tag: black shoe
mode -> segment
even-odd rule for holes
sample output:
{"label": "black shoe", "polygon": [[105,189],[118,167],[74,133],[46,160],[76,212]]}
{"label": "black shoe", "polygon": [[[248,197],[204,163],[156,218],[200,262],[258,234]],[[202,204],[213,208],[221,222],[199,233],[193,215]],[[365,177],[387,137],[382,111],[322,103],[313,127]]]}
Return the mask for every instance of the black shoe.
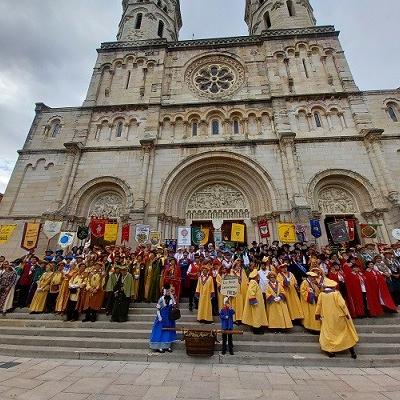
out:
{"label": "black shoe", "polygon": [[169,348],[165,350],[169,353],[172,353],[173,352],[172,348]]}
{"label": "black shoe", "polygon": [[357,359],[357,355],[354,349],[350,349],[351,357],[353,359]]}
{"label": "black shoe", "polygon": [[158,349],[157,352],[162,354],[166,352],[165,351],[164,349]]}
{"label": "black shoe", "polygon": [[189,306],[189,311],[192,312],[193,312],[193,306]]}
{"label": "black shoe", "polygon": [[328,357],[331,358],[335,358],[336,356],[336,354],[334,353],[328,353]]}
{"label": "black shoe", "polygon": [[86,318],[82,320],[83,323],[91,321],[90,320]]}
{"label": "black shoe", "polygon": [[233,356],[234,354],[233,350],[231,350],[230,349],[229,354]]}

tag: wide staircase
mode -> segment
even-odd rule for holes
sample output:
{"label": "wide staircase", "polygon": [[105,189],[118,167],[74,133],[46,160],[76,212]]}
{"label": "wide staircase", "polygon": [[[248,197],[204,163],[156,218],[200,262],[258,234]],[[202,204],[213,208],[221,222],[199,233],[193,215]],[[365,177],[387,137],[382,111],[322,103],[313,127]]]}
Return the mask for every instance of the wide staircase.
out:
{"label": "wide staircase", "polygon": [[[212,358],[187,357],[184,342],[180,341],[175,345],[173,354],[158,354],[149,350],[148,338],[155,318],[155,304],[135,304],[130,310],[128,323],[111,323],[105,314],[100,314],[97,323],[64,322],[60,316],[47,314],[39,315],[30,315],[28,310],[18,310],[0,318],[0,355],[34,358],[81,359],[92,359],[149,362],[180,362],[264,365],[299,366],[314,366],[371,367],[400,366],[400,315],[387,315],[383,318],[356,320],[356,326],[361,339],[357,351],[359,356],[357,360],[352,360],[348,353],[337,355],[335,359],[330,359],[320,351],[318,336],[305,332],[303,328],[298,326],[286,333],[276,333],[268,332],[264,335],[253,335],[247,328],[239,327],[244,330],[244,335],[234,337],[235,352],[234,356],[220,354],[220,344],[217,345],[215,354]],[[181,303],[182,318],[177,323],[177,327],[208,329],[219,329],[218,318],[213,325],[201,325],[196,320],[196,313],[190,313],[186,303]]]}

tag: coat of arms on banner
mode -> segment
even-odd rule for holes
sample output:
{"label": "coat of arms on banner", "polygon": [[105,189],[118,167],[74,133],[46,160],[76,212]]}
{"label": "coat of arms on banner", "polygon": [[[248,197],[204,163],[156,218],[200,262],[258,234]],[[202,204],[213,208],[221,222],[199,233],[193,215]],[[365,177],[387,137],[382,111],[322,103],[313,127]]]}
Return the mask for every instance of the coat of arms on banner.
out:
{"label": "coat of arms on banner", "polygon": [[49,240],[51,239],[59,233],[60,233],[62,225],[62,222],[60,221],[45,221],[43,228],[43,232]]}
{"label": "coat of arms on banner", "polygon": [[146,243],[149,239],[150,230],[150,226],[149,225],[145,225],[140,224],[136,225],[135,234],[135,239],[138,243],[142,244]]}
{"label": "coat of arms on banner", "polygon": [[76,232],[62,232],[59,237],[58,243],[61,248],[65,248],[70,246],[73,242],[75,237]]}
{"label": "coat of arms on banner", "polygon": [[150,241],[153,246],[156,246],[160,244],[161,236],[160,232],[155,231],[151,231],[153,232],[150,232]]}

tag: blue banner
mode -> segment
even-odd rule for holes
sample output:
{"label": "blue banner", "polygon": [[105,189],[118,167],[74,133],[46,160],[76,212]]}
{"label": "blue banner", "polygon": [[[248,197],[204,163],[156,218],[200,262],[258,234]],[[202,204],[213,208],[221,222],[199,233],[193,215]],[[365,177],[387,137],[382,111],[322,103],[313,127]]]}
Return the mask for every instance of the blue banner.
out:
{"label": "blue banner", "polygon": [[320,238],[322,235],[321,227],[320,222],[319,220],[313,219],[314,220],[310,220],[311,232],[312,236],[315,238]]}

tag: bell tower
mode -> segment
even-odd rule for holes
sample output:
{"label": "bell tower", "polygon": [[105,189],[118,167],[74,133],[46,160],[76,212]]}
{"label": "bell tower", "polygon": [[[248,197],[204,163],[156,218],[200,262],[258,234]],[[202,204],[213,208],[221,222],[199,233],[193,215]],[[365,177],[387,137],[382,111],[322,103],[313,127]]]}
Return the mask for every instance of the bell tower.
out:
{"label": "bell tower", "polygon": [[123,15],[119,27],[119,31],[117,37],[118,41],[133,41],[155,39],[165,39],[168,41],[177,41],[179,31],[182,26],[182,21],[179,0],[123,0]]}
{"label": "bell tower", "polygon": [[316,22],[311,4],[309,0],[246,0],[245,20],[249,28],[249,35],[259,35],[268,30],[280,29],[303,28],[315,26]]}

